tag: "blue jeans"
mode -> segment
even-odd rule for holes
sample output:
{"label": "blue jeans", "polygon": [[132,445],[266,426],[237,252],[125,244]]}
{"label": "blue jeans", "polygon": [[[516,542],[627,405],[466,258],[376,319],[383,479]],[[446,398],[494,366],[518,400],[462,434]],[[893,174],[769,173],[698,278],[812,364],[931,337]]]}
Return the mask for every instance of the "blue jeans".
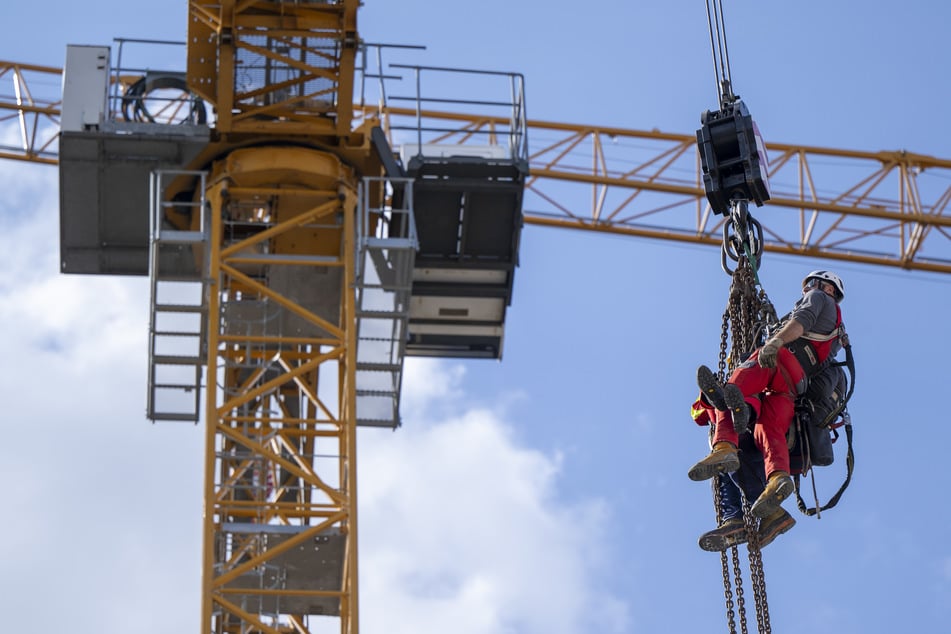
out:
{"label": "blue jeans", "polygon": [[742,518],[742,493],[751,505],[765,489],[765,476],[764,459],[753,441],[751,433],[743,433],[739,439],[739,448],[740,468],[732,474],[718,474],[716,484],[720,494],[720,510],[723,520],[735,518]]}

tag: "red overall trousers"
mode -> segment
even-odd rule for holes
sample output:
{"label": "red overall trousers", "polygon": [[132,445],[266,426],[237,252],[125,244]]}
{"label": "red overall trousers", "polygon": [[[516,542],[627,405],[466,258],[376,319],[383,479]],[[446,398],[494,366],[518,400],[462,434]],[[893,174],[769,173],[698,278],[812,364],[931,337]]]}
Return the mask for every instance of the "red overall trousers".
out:
{"label": "red overall trousers", "polygon": [[[789,456],[786,435],[792,420],[797,386],[804,377],[803,369],[791,351],[784,347],[778,350],[776,368],[763,368],[757,362],[759,350],[755,351],[743,364],[734,370],[728,382],[734,384],[741,390],[756,416],[756,424],[753,429],[753,440],[764,456],[766,476],[776,471],[790,472]],[[738,447],[738,436],[734,429],[729,412],[714,410],[716,426],[713,442],[727,441]]]}

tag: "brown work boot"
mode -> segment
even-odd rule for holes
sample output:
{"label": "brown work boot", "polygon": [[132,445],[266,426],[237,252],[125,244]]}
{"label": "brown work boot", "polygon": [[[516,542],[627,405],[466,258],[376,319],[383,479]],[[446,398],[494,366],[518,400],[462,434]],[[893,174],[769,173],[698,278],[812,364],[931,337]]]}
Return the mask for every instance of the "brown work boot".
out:
{"label": "brown work boot", "polygon": [[723,551],[734,546],[742,544],[748,541],[747,533],[744,521],[742,517],[737,517],[723,521],[719,527],[701,535],[698,541],[700,548],[706,551],[715,552]]}
{"label": "brown work boot", "polygon": [[786,510],[780,507],[777,511],[761,520],[757,531],[759,546],[762,549],[775,540],[775,538],[791,529],[795,525],[796,521]]}
{"label": "brown work boot", "polygon": [[763,492],[754,503],[750,511],[755,517],[762,518],[769,517],[781,509],[782,502],[792,494],[795,489],[794,482],[788,473],[781,471],[776,471],[770,474],[768,482]]}
{"label": "brown work boot", "polygon": [[692,467],[688,472],[688,476],[691,480],[698,481],[707,480],[720,473],[728,473],[736,471],[739,467],[739,461],[737,449],[731,442],[721,441],[714,444],[711,453]]}

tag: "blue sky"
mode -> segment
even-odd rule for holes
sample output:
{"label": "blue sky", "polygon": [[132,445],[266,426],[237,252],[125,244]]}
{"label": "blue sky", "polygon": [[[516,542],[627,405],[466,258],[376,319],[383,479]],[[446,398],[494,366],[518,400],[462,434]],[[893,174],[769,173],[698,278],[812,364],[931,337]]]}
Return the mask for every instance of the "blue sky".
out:
{"label": "blue sky", "polygon": [[[714,363],[729,281],[713,248],[529,226],[525,229],[502,362],[411,362],[405,378],[403,427],[395,433],[364,429],[360,439],[362,630],[371,634],[640,632],[726,630],[719,558],[696,547],[696,536],[714,525],[709,486],[688,481],[685,470],[706,452],[706,435],[688,419],[696,364]],[[148,286],[146,280],[59,276],[56,169],[0,162],[0,248],[6,256],[0,271],[0,392],[5,398],[0,466],[9,509],[0,527],[0,605],[10,630],[69,628],[74,634],[189,631],[198,629],[202,434],[197,428],[145,422]],[[945,632],[951,615],[951,511],[944,502],[951,431],[943,419],[951,281],[942,276],[766,254],[761,271],[764,286],[781,313],[795,300],[805,271],[830,267],[844,278],[848,294],[842,306],[859,369],[851,411],[855,427],[856,477],[838,506],[817,520],[797,514],[798,525],[763,551],[772,629],[846,633]],[[366,2],[359,28],[366,41],[426,45],[405,62],[524,73],[530,119],[692,133],[702,112],[716,104],[704,6],[699,2],[528,3],[407,0],[399,3]],[[951,158],[946,34],[951,8],[933,1],[768,3],[739,0],[725,3],[734,86],[752,111],[767,141],[861,150],[900,150]],[[67,43],[109,44],[114,37],[185,39],[185,2],[139,5],[101,0],[83,4],[54,1],[42,5],[59,19],[38,21],[37,9],[19,4],[0,9],[6,26],[0,59],[61,66]],[[843,478],[843,448],[837,447],[837,463],[816,473],[820,498],[828,499]]]}

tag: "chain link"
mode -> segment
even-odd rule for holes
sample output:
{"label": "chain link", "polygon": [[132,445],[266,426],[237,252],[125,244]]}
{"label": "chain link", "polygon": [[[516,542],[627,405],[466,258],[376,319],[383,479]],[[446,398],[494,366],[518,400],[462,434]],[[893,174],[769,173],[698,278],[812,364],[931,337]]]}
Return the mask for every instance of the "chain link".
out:
{"label": "chain link", "polygon": [[[775,310],[763,289],[757,289],[758,284],[755,270],[747,259],[741,257],[733,274],[728,302],[723,314],[718,363],[718,375],[721,383],[725,383],[732,372],[748,355],[765,341],[768,329],[779,323]],[[758,633],[770,634],[771,630],[766,597],[765,577],[755,521],[749,511],[750,500],[744,500],[744,519],[748,537],[748,549],[751,579],[756,609]],[[737,546],[732,547],[732,561],[734,570],[736,603],[742,632],[747,634],[746,612],[742,584],[742,572]],[[736,634],[736,625],[734,619],[734,595],[730,581],[726,553],[722,551],[721,560],[723,571],[724,591],[731,634]],[[719,510],[719,491],[714,485],[715,502]]]}
{"label": "chain link", "polygon": [[[724,588],[724,592],[726,607],[726,612],[730,634],[737,634],[734,607],[733,595],[730,576],[729,565],[726,550],[720,552],[721,564]],[[712,486],[714,501],[715,512],[718,526],[722,523],[723,519],[721,503],[721,495],[717,476],[712,479]]]}
{"label": "chain link", "polygon": [[757,608],[757,621],[758,631],[762,634],[767,634],[771,631],[769,622],[768,605],[766,599],[765,576],[756,522],[750,512],[750,501],[744,500],[744,518],[749,537],[748,546],[748,555],[750,563],[751,583]]}
{"label": "chain link", "polygon": [[734,545],[731,549],[733,567],[734,571],[734,580],[736,588],[737,603],[742,634],[748,634],[744,593],[742,585],[742,568],[739,555],[739,547]]}

